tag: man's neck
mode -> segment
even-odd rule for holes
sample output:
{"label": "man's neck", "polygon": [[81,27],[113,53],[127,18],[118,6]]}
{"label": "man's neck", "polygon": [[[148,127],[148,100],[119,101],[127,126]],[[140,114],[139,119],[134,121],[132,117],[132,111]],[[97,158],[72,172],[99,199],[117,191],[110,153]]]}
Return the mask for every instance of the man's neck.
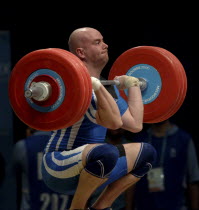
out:
{"label": "man's neck", "polygon": [[90,75],[90,76],[95,77],[99,79],[100,79],[100,75],[103,69],[104,68],[98,68],[100,67],[97,68],[93,66],[88,64],[89,63],[85,63],[85,65],[87,68]]}

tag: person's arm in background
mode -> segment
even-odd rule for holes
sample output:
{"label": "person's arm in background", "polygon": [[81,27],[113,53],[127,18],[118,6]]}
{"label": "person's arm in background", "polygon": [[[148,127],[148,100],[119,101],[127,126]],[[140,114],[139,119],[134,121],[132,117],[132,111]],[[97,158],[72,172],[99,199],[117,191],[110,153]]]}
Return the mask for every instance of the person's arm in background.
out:
{"label": "person's arm in background", "polygon": [[134,196],[135,190],[136,185],[134,185],[132,186],[125,191],[125,198],[126,206],[125,210],[133,210],[135,209],[134,198],[135,200]]}
{"label": "person's arm in background", "polygon": [[195,147],[193,141],[191,140],[189,144],[188,151],[188,183],[187,187],[188,193],[187,191],[188,200],[190,208],[190,210],[199,210],[199,168],[197,156]]}
{"label": "person's arm in background", "polygon": [[188,197],[189,200],[190,210],[199,210],[199,182],[194,182],[189,184],[188,185],[187,187],[188,191],[188,195],[189,199]]}
{"label": "person's arm in background", "polygon": [[14,169],[13,169],[15,174],[16,180],[16,189],[17,197],[16,195],[17,203],[17,209],[21,209],[22,195],[22,191],[26,189],[22,189],[22,177],[24,173],[25,162],[27,158],[26,156],[26,152],[24,140],[20,140],[14,145],[13,156],[13,161]]}

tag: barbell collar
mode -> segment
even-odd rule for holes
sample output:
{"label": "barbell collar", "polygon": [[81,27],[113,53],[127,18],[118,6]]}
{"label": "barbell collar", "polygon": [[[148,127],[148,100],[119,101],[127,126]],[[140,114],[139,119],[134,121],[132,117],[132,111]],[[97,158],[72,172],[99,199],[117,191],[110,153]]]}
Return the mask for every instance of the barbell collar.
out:
{"label": "barbell collar", "polygon": [[32,98],[37,101],[45,101],[50,97],[52,89],[50,84],[47,82],[32,82],[32,83],[29,89],[26,90],[24,94],[25,97],[30,99],[31,98]]}
{"label": "barbell collar", "polygon": [[137,78],[139,79],[139,83],[141,91],[144,91],[147,87],[147,81],[143,78]]}

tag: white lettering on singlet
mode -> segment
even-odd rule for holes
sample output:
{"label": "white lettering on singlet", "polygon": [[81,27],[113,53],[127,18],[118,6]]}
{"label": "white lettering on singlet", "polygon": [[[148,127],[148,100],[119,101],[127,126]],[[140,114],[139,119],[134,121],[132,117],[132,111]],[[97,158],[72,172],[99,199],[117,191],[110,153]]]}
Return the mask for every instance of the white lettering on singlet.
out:
{"label": "white lettering on singlet", "polygon": [[40,196],[40,201],[42,201],[42,204],[40,210],[45,210],[49,208],[50,205],[51,209],[56,210],[66,210],[67,202],[68,204],[69,196],[67,195],[53,193],[53,194],[46,193],[42,193]]}

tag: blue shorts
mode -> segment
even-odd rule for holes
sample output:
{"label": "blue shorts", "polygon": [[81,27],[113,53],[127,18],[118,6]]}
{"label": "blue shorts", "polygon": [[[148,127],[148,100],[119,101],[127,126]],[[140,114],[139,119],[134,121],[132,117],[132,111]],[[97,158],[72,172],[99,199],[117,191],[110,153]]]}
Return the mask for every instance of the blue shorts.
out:
{"label": "blue shorts", "polygon": [[[83,168],[81,156],[84,149],[86,145],[84,145],[73,150],[61,152],[50,152],[45,154],[43,158],[42,167],[42,173],[43,179],[47,186],[54,191],[59,193],[71,195],[75,193],[78,183],[80,173]],[[116,164],[109,177],[107,181],[100,186],[99,189],[103,189],[108,185],[118,179],[127,174],[127,163],[126,159],[125,152],[121,150],[122,145],[117,146],[120,153],[120,157],[118,159]]]}

